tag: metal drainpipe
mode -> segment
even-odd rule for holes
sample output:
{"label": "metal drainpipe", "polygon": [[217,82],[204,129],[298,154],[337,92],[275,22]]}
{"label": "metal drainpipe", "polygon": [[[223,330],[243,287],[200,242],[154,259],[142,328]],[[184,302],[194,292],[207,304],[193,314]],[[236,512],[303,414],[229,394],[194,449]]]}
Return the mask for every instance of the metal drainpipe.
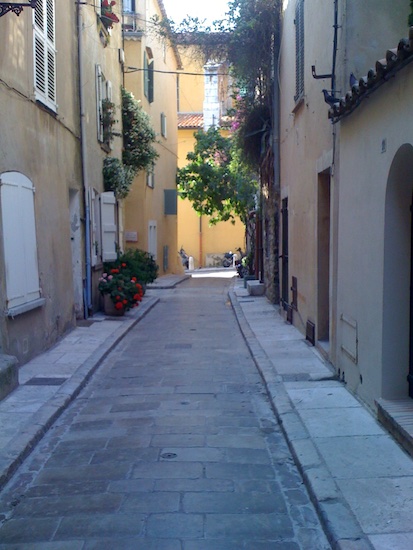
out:
{"label": "metal drainpipe", "polygon": [[79,85],[80,121],[81,160],[84,196],[85,216],[85,249],[86,271],[86,290],[85,318],[88,318],[92,309],[91,290],[91,247],[90,224],[89,186],[88,178],[87,163],[86,131],[85,120],[85,110],[83,88],[84,83],[83,74],[83,50],[82,27],[82,9],[80,3],[77,3],[78,48]]}
{"label": "metal drainpipe", "polygon": [[331,81],[331,85],[332,95],[335,96],[336,86],[336,78],[335,74],[336,70],[337,46],[338,24],[338,0],[334,0],[334,29],[333,52],[332,68]]}

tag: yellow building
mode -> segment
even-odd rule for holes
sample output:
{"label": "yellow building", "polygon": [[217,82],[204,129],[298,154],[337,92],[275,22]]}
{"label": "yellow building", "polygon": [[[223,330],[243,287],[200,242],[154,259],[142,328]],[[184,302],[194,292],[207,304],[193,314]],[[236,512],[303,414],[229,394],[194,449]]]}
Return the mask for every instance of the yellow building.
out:
{"label": "yellow building", "polygon": [[[179,45],[179,51],[184,67],[178,79],[178,168],[187,165],[187,154],[192,151],[195,143],[194,133],[199,130],[208,128],[213,125],[222,126],[227,110],[231,105],[231,93],[227,67],[219,63],[210,63],[204,64],[194,47]],[[200,216],[192,207],[191,203],[187,200],[178,199],[178,245],[183,247],[188,254],[194,258],[194,264],[196,268],[219,264],[223,253],[231,250],[235,252],[237,248],[245,249],[245,225],[237,218],[234,225],[229,221],[210,225],[208,216]],[[228,131],[224,126],[222,132],[228,135]]]}
{"label": "yellow building", "polygon": [[180,58],[177,50],[169,40],[158,35],[151,21],[156,15],[159,19],[166,16],[162,0],[137,0],[123,3],[123,17],[125,64],[125,72],[124,85],[141,103],[143,109],[149,116],[158,140],[155,146],[159,154],[152,171],[141,171],[135,178],[128,196],[124,202],[124,248],[139,248],[152,254],[159,266],[159,274],[181,272],[182,268],[177,253],[176,177],[177,157],[177,96],[176,73],[180,68]]}

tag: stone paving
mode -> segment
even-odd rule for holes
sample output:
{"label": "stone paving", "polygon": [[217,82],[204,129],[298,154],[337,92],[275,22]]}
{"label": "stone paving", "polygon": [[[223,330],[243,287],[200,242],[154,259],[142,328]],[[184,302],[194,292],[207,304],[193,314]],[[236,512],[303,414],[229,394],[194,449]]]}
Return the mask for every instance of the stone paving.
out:
{"label": "stone paving", "polygon": [[133,327],[101,364],[87,385],[54,424],[4,488],[0,496],[0,549],[57,550],[123,549],[182,550],[326,550],[330,548],[279,425],[276,420],[261,377],[242,336],[227,297],[230,280],[193,278],[172,290],[162,290],[157,305],[146,314],[145,321]]}

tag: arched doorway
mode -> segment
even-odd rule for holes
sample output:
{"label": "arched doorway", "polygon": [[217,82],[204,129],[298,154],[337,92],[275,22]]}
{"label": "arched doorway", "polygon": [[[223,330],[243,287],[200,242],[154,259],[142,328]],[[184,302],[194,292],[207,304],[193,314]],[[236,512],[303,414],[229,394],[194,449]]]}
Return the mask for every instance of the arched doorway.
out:
{"label": "arched doorway", "polygon": [[[384,245],[383,315],[382,354],[382,397],[389,399],[407,398],[409,391],[408,377],[409,365],[413,376],[413,318],[413,296],[410,290],[413,276],[412,261],[412,210],[413,172],[413,145],[405,144],[397,151],[390,168],[387,183],[385,206]],[[410,389],[413,398],[413,378]]]}

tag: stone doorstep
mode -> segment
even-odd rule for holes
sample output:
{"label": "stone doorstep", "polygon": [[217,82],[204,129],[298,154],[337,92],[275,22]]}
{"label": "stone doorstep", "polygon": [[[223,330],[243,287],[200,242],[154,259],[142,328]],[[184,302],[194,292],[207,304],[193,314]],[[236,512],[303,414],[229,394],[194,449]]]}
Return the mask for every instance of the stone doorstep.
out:
{"label": "stone doorstep", "polygon": [[264,289],[264,284],[257,280],[251,280],[247,281],[247,289],[249,294],[253,296],[263,296],[265,288]]}
{"label": "stone doorstep", "polygon": [[377,418],[386,429],[406,451],[409,454],[413,457],[413,399],[388,400],[380,398],[376,400],[377,410]]}
{"label": "stone doorstep", "polygon": [[4,399],[7,395],[11,393],[18,385],[18,362],[16,357],[2,354],[0,354],[0,400]]}

